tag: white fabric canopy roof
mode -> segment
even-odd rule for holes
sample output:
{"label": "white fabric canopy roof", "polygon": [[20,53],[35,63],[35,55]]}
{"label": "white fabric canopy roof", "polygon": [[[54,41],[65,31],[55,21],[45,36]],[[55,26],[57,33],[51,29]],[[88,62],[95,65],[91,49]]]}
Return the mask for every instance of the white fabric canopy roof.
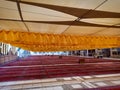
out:
{"label": "white fabric canopy roof", "polygon": [[28,32],[37,32],[41,33],[60,34],[81,35],[93,35],[107,36],[120,36],[120,0],[17,0],[1,0],[0,3],[0,30],[10,30]]}

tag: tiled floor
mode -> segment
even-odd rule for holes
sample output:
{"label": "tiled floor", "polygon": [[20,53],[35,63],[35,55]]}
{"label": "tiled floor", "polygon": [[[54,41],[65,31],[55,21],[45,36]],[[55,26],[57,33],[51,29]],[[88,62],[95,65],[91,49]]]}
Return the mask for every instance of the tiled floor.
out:
{"label": "tiled floor", "polygon": [[0,82],[0,90],[74,90],[78,89],[80,90],[84,88],[93,88],[102,87],[109,86],[120,85],[120,74],[111,74],[107,75],[100,75],[84,76],[78,76],[70,77],[60,78],[44,79],[28,80],[22,81],[18,81],[4,82]]}

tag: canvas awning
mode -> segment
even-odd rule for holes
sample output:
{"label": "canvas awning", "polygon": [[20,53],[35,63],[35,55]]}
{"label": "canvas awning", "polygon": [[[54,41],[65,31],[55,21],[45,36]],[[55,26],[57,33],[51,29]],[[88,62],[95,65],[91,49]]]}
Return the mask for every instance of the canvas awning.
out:
{"label": "canvas awning", "polygon": [[[22,34],[23,32],[26,33],[27,37],[31,39],[30,33],[34,34],[35,33],[39,33],[40,35],[44,34],[49,36],[49,40],[47,42],[51,43],[52,42],[52,38],[55,34],[59,36],[59,35],[65,38],[58,42],[64,43],[64,39],[70,49],[74,50],[83,49],[102,48],[113,47],[119,47],[120,26],[120,10],[119,3],[120,5],[120,0],[1,0],[0,5],[0,27],[1,33],[5,32],[5,34],[9,32],[6,31],[12,31],[13,34],[17,32],[17,33]],[[3,37],[3,39],[0,39],[3,42],[9,43],[16,46],[21,47],[26,46],[23,48],[29,47],[29,50],[37,51],[43,51],[40,49],[33,50],[33,48],[34,44],[39,46],[41,46],[37,48],[43,48],[44,44],[43,45],[35,44],[37,43],[31,41],[33,45],[33,46],[28,45],[31,43],[22,43],[21,39],[19,39],[20,45],[16,44],[16,42],[15,41],[9,42],[9,40],[6,42]],[[57,44],[56,44],[51,47],[49,44],[48,47],[55,51],[62,50],[71,50],[65,47],[67,47],[61,44],[60,50],[59,48],[58,50]],[[80,41],[75,37],[79,37],[79,38],[83,37],[83,36],[88,38],[84,38],[84,45],[80,47],[75,46],[78,48],[73,48],[76,44],[75,45],[76,40],[79,44]],[[76,38],[75,39],[71,41],[74,46],[70,47],[69,47],[69,43],[67,39],[70,39],[71,36]],[[111,44],[107,46],[105,43],[106,43],[106,36],[110,41]],[[89,39],[92,43],[93,41],[95,45],[88,44]],[[111,40],[115,40],[116,44],[112,43],[111,42],[115,42]],[[46,39],[42,39],[42,41],[46,42],[47,41],[43,41]],[[100,43],[101,42],[102,43],[103,41],[102,47]],[[92,38],[97,38],[96,37],[100,39],[94,39]],[[43,49],[46,50],[46,51],[51,49]],[[9,37],[11,36],[7,36],[5,37]],[[67,36],[70,38],[66,38]],[[10,39],[13,37],[9,38]],[[99,46],[98,44],[99,41]]]}

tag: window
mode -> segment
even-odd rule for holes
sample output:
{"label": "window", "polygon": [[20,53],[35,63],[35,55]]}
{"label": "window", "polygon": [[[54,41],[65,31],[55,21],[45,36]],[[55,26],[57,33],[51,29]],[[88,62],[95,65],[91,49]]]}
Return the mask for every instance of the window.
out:
{"label": "window", "polygon": [[111,52],[114,54],[112,55],[117,55],[117,52],[115,51]]}

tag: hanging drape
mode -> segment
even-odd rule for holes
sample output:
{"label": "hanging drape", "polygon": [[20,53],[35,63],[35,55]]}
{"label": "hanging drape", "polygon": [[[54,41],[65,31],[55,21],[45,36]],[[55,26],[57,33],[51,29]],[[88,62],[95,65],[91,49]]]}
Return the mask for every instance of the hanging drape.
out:
{"label": "hanging drape", "polygon": [[8,43],[14,46],[22,48],[26,50],[35,51],[58,51],[75,50],[91,49],[100,48],[109,48],[120,47],[120,37],[110,36],[81,36],[67,35],[51,34],[44,34],[38,33],[26,32],[10,31],[1,30],[0,33],[0,42]]}

